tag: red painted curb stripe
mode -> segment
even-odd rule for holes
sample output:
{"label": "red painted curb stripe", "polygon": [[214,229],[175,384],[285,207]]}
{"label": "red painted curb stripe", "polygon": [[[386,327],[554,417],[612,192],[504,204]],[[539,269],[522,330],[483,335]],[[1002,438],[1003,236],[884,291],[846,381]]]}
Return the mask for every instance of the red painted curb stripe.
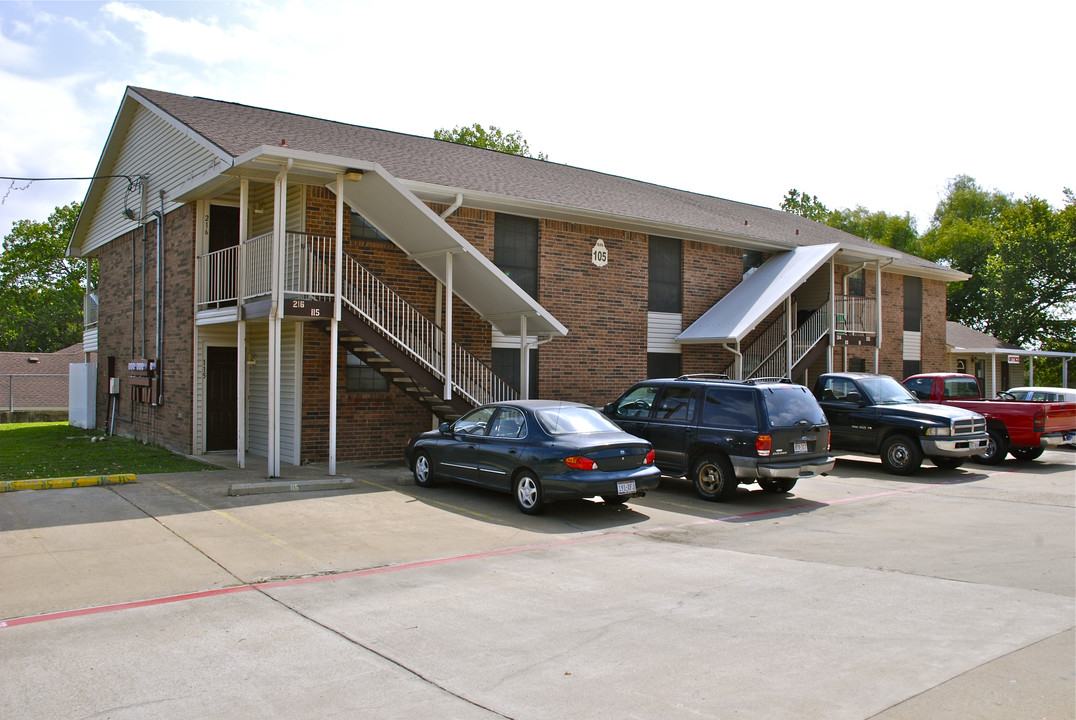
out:
{"label": "red painted curb stripe", "polygon": [[256,584],[258,588],[266,588],[271,589],[296,585],[353,578],[406,570],[437,566],[461,561],[478,559],[595,541],[624,536],[629,533],[618,532],[606,534],[567,539],[562,541],[539,544],[519,546],[464,555],[447,557],[335,574],[322,575]]}
{"label": "red painted curb stripe", "polygon": [[213,590],[196,592],[145,600],[122,603],[58,612],[35,616],[31,616],[0,621],[0,628],[4,628],[68,618],[153,606],[249,591],[254,588],[250,585],[243,585]]}
{"label": "red painted curb stripe", "polygon": [[366,576],[441,565],[461,561],[491,557],[623,536],[626,533],[611,533],[603,535],[574,538],[556,542],[507,548],[478,553],[415,562],[336,574],[331,574],[236,586],[221,589],[188,593],[146,600],[121,603],[12,619],[0,622],[0,629],[70,618],[173,603],[251,591],[263,588],[271,589]]}

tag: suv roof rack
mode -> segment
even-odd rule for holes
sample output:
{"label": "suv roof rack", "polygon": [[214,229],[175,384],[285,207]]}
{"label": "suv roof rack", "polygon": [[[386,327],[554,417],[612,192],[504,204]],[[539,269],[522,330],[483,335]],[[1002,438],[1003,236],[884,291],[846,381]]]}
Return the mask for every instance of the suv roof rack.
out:
{"label": "suv roof rack", "polygon": [[697,373],[695,374],[689,374],[681,375],[675,379],[679,380],[728,380],[732,379],[728,375],[717,373]]}
{"label": "suv roof rack", "polygon": [[781,383],[792,384],[791,378],[784,376],[780,377],[775,376],[771,377],[760,377],[750,378],[744,381],[745,382],[753,384],[764,383]]}

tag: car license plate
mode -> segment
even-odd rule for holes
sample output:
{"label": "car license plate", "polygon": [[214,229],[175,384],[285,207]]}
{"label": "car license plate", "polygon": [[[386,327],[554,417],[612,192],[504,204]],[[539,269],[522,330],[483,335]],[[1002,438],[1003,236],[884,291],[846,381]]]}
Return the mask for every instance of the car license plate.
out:
{"label": "car license plate", "polygon": [[794,454],[801,454],[808,452],[807,442],[794,442]]}
{"label": "car license plate", "polygon": [[617,484],[617,490],[618,494],[623,495],[632,494],[636,492],[636,484],[634,480],[630,481],[619,481]]}

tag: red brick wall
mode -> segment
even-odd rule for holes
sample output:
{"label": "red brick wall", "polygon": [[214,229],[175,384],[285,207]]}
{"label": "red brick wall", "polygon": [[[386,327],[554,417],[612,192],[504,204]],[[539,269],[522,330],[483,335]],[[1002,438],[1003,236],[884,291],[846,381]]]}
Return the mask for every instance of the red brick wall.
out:
{"label": "red brick wall", "polygon": [[942,372],[947,370],[946,349],[946,285],[943,281],[923,279],[922,353],[921,366],[923,372]]}
{"label": "red brick wall", "polygon": [[[114,432],[185,453],[192,452],[193,315],[193,275],[195,212],[193,205],[187,205],[169,213],[165,219],[163,306],[163,339],[160,368],[163,381],[162,404],[135,402],[126,363],[142,356],[142,334],[143,296],[145,312],[145,355],[152,359],[156,349],[156,231],[156,221],[145,225],[145,241],[141,227],[101,247],[98,257],[100,278],[99,304],[97,399],[97,428],[107,428],[110,418],[107,372],[109,355],[115,358],[115,375],[121,378],[114,418]],[[142,250],[146,258],[144,288],[142,282]],[[134,260],[132,264],[132,242],[134,246]]]}
{"label": "red brick wall", "polygon": [[[743,267],[743,251],[739,249],[696,242],[684,241],[683,246],[683,328],[687,328],[742,281]],[[734,359],[734,355],[716,345],[682,345],[682,372],[687,373],[713,373],[724,372]]]}

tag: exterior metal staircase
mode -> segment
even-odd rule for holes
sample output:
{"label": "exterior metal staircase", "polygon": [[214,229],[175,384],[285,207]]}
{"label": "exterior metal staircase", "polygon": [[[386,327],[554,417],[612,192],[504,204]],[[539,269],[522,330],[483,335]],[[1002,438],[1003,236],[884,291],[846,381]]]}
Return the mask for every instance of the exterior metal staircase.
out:
{"label": "exterior metal staircase", "polygon": [[[743,379],[762,377],[786,377],[796,380],[827,346],[829,338],[829,308],[827,303],[812,313],[792,334],[792,365],[788,367],[787,336],[786,328],[788,324],[787,314],[784,310],[749,346],[742,351]],[[734,363],[726,367],[725,374],[731,375],[734,370]]]}
{"label": "exterior metal staircase", "polygon": [[[484,403],[518,398],[519,392],[457,343],[453,343],[451,399],[445,399],[444,346],[445,335],[442,329],[423,315],[354,258],[345,254],[342,283],[342,315],[338,343],[443,421],[455,419],[467,411]],[[329,332],[328,322],[319,322],[320,327]]]}

